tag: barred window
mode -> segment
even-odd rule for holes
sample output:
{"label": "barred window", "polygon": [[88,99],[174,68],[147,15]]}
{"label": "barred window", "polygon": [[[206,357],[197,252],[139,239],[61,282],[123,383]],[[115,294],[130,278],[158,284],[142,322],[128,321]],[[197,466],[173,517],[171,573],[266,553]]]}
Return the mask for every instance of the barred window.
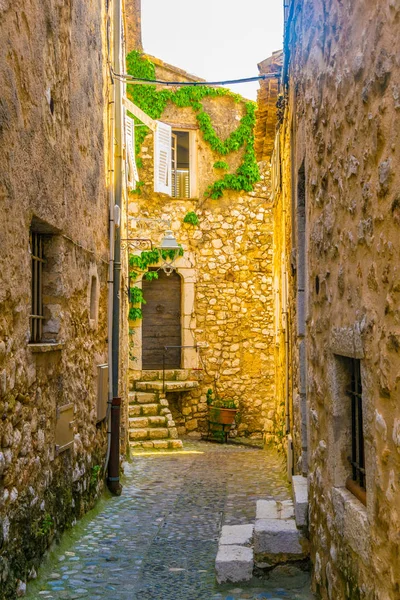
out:
{"label": "barred window", "polygon": [[365,460],[364,443],[363,420],[362,392],[360,359],[349,359],[349,365],[351,378],[350,385],[347,392],[351,402],[351,456],[348,457],[351,467],[351,476],[347,479],[346,486],[362,502],[366,505],[366,479]]}
{"label": "barred window", "polygon": [[42,341],[44,313],[43,300],[43,267],[45,262],[43,249],[44,245],[43,235],[31,231],[30,238],[31,257],[32,267],[32,279],[31,294],[32,300],[31,304],[30,327],[30,343],[36,343]]}

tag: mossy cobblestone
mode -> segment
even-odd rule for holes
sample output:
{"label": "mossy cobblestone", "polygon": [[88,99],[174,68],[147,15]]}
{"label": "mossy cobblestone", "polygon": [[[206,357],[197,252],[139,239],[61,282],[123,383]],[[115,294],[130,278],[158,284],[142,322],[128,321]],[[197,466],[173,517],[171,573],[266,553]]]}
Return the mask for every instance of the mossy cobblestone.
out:
{"label": "mossy cobblestone", "polygon": [[239,524],[254,521],[257,498],[286,499],[289,495],[289,488],[285,480],[282,459],[274,453],[236,445],[218,445],[202,442],[185,442],[185,450],[192,453],[133,455],[132,462],[125,465],[125,478],[123,496],[105,501],[93,519],[88,518],[67,543],[63,542],[48,559],[37,581],[29,585],[27,599],[72,600],[102,600],[106,598],[153,600],[238,600],[242,599],[311,600],[307,572],[291,577],[282,573],[267,581],[257,580],[248,586],[218,587],[215,581],[214,566],[220,528],[224,524]]}

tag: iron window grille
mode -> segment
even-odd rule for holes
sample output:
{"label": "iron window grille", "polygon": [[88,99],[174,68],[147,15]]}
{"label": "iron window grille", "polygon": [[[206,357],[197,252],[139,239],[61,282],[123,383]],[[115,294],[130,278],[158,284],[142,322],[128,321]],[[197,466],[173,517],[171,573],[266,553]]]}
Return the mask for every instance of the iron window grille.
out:
{"label": "iron window grille", "polygon": [[350,480],[354,482],[365,492],[366,488],[365,456],[364,449],[363,419],[362,404],[362,392],[360,359],[351,359],[351,382],[350,389],[347,390],[351,401],[351,456],[349,459],[352,471]]}
{"label": "iron window grille", "polygon": [[36,343],[42,341],[44,315],[43,298],[43,266],[45,262],[43,249],[44,245],[44,236],[38,233],[31,232],[30,237],[32,272],[32,284],[31,289],[32,299],[30,321],[30,343]]}

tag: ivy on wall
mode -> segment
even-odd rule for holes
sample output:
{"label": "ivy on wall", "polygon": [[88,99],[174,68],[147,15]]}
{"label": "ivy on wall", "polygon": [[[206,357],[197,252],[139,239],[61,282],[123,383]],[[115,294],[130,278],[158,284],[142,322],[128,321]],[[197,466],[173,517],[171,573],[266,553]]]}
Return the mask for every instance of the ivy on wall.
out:
{"label": "ivy on wall", "polygon": [[[128,97],[153,119],[160,119],[169,101],[179,107],[190,107],[195,111],[198,124],[203,138],[218,155],[225,156],[244,147],[244,151],[242,163],[234,173],[228,173],[208,187],[205,195],[214,199],[220,198],[227,189],[250,192],[260,177],[254,149],[255,102],[245,101],[246,114],[241,118],[238,128],[230,134],[226,140],[220,140],[213,127],[210,116],[204,110],[201,100],[208,97],[228,96],[233,99],[236,103],[243,102],[243,98],[227,89],[205,86],[185,87],[174,90],[157,90],[155,85],[128,85]],[[152,62],[137,51],[133,51],[126,57],[127,73],[135,77],[152,80],[156,78],[155,66]],[[136,155],[139,155],[141,146],[149,130],[145,126],[136,128],[135,135]],[[228,164],[220,161],[224,169]],[[141,162],[139,157],[137,163],[141,167]]]}
{"label": "ivy on wall", "polygon": [[193,211],[189,211],[185,216],[183,220],[184,223],[190,224],[194,226],[197,226],[199,223],[199,218],[197,214]]}
{"label": "ivy on wall", "polygon": [[[143,278],[150,281],[158,278],[158,271],[148,271],[149,266],[157,264],[160,260],[172,260],[176,257],[175,250],[161,250],[156,248],[142,252],[138,255],[132,254],[129,255],[129,279],[135,281],[139,275],[144,272]],[[143,316],[141,308],[131,305],[142,304],[146,304],[142,290],[134,286],[129,286],[129,301],[130,305],[129,312],[129,320],[132,321],[142,319]],[[184,252],[181,246],[177,256],[183,256]]]}

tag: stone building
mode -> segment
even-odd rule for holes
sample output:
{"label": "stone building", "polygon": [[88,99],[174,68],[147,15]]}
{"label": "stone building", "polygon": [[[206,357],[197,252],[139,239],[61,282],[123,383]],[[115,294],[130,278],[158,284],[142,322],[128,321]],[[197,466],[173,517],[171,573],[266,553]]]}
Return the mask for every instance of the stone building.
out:
{"label": "stone building", "polygon": [[325,599],[395,600],[400,597],[400,493],[399,280],[399,155],[400,83],[398,26],[400,18],[400,4],[394,1],[332,2],[291,0],[286,7],[284,59],[282,78],[284,91],[280,105],[281,119],[273,156],[274,267],[278,328],[277,396],[287,400],[285,429],[293,439],[295,471],[308,475],[310,504],[309,522],[315,590]]}
{"label": "stone building", "polygon": [[26,580],[34,577],[42,554],[63,529],[71,524],[93,505],[102,487],[106,447],[105,411],[108,394],[105,366],[108,362],[107,286],[109,263],[109,194],[112,184],[109,167],[113,148],[110,140],[112,88],[106,59],[106,23],[109,17],[102,2],[53,3],[46,1],[10,3],[0,2],[0,89],[0,238],[1,242],[0,337],[0,599],[23,596]]}
{"label": "stone building", "polygon": [[[177,270],[167,278],[160,269],[160,279],[143,283],[143,317],[131,322],[131,378],[133,382],[162,379],[163,352],[164,346],[176,346],[165,353],[166,377],[182,380],[174,383],[174,391],[167,394],[178,433],[199,437],[208,431],[206,393],[211,387],[220,397],[236,400],[241,415],[234,434],[260,438],[274,428],[274,321],[272,289],[272,216],[269,162],[259,162],[260,178],[253,148],[254,104],[230,92],[207,87],[166,89],[162,92],[151,86],[128,86],[128,96],[148,114],[162,123],[167,136],[166,160],[171,187],[157,187],[159,140],[159,124],[145,136],[140,133],[141,124],[135,129],[139,139],[139,186],[129,199],[130,238],[138,237],[151,238],[155,247],[159,242],[161,231],[156,235],[147,229],[143,218],[157,219],[169,226],[185,253],[173,263]],[[133,52],[127,58],[129,73],[166,81],[202,81],[155,58]],[[141,444],[134,431],[133,446]],[[166,100],[156,94],[170,94]],[[150,268],[160,268],[161,262]],[[140,276],[135,285],[141,286]]]}

